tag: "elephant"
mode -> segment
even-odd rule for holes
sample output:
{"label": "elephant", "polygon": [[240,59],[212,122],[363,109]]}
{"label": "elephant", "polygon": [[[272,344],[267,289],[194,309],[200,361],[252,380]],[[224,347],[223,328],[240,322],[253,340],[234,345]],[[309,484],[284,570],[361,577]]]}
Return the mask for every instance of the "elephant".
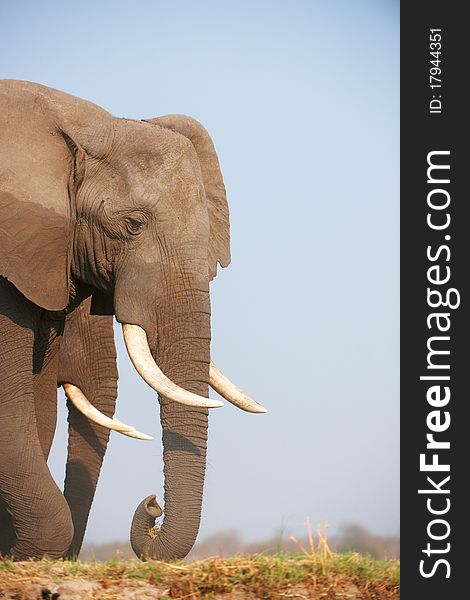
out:
{"label": "elephant", "polygon": [[[42,85],[25,81],[1,80],[0,87],[0,552],[17,560],[47,556],[54,558],[78,556],[111,430],[142,440],[150,437],[114,418],[118,377],[112,319],[122,325],[126,349],[137,372],[158,395],[162,433],[164,472],[164,509],[151,494],[137,505],[130,529],[131,546],[141,559],[173,560],[184,557],[194,544],[199,529],[205,468],[209,409],[223,406],[221,401],[209,398],[209,385],[227,400],[247,412],[262,413],[267,410],[234,385],[211,361],[210,284],[218,269],[230,263],[230,231],[228,206],[217,154],[207,130],[193,118],[179,114],[140,120],[117,118],[95,104]],[[63,493],[54,481],[46,464],[56,428],[57,387],[65,389],[68,409],[68,450]]]}

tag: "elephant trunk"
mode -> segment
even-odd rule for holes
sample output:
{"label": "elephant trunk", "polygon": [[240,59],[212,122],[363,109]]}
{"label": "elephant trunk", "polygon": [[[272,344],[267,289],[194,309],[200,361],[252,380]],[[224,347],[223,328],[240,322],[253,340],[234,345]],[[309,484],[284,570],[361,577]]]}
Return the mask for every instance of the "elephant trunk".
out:
{"label": "elephant trunk", "polygon": [[[167,560],[183,558],[191,550],[199,530],[206,459],[208,416],[208,409],[183,405],[159,395],[160,413],[163,437],[164,485],[164,518],[159,530],[153,529],[155,518],[162,514],[154,496],[150,496],[140,503],[134,515],[130,538],[133,549],[140,558]],[[210,309],[208,292],[193,291],[187,301],[182,301],[181,297],[168,303],[168,311],[173,314],[159,315],[158,339],[149,342],[153,357],[168,377],[182,388],[204,397],[208,397],[210,354]]]}
{"label": "elephant trunk", "polygon": [[[170,560],[182,558],[188,554],[194,544],[199,529],[205,468],[207,436],[207,409],[195,409],[190,411],[191,415],[176,415],[182,409],[177,405],[170,406],[162,401],[162,423],[163,429],[165,493],[164,500],[165,513],[161,528],[157,531],[152,530],[156,519],[161,513],[154,496],[150,496],[140,503],[134,515],[131,530],[131,544],[137,556],[145,559]],[[172,424],[183,419],[193,431],[193,435],[181,435]]]}

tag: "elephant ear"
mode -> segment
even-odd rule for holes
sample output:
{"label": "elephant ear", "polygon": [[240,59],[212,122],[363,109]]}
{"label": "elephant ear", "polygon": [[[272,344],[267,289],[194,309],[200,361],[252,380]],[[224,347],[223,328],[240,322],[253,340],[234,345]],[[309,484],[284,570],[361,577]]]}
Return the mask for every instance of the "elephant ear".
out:
{"label": "elephant ear", "polygon": [[[84,176],[86,151],[78,139],[85,129],[96,126],[96,115],[101,109],[82,100],[37,84],[27,82],[0,80],[0,275],[11,281],[20,292],[34,303],[48,310],[56,311],[64,309],[68,303],[71,259],[75,213],[75,194]],[[87,124],[85,128],[80,125],[84,120]]]}
{"label": "elephant ear", "polygon": [[184,136],[192,142],[199,159],[208,206],[210,225],[209,256],[208,256],[210,279],[214,278],[217,271],[217,262],[224,268],[230,264],[230,231],[229,212],[223,180],[217,155],[213,143],[207,130],[197,121],[189,116],[181,115],[169,115],[145,121],[167,128]]}

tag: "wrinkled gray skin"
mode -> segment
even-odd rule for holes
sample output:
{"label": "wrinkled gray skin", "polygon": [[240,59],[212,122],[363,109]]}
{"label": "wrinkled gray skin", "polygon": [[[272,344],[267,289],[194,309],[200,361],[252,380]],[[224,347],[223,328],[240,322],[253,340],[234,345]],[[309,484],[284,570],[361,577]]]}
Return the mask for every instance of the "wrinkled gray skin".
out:
{"label": "wrinkled gray skin", "polygon": [[[208,396],[210,352],[210,312],[209,281],[216,273],[217,262],[224,267],[230,262],[228,209],[217,157],[208,133],[198,122],[186,116],[168,116],[144,122],[115,118],[91,103],[34,83],[0,80],[0,552],[16,559],[71,556],[79,552],[109,435],[109,431],[88,421],[69,404],[69,444],[64,494],[56,486],[46,464],[56,425],[56,387],[65,381],[80,387],[98,409],[112,417],[116,401],[117,373],[111,314],[120,322],[138,325],[146,330],[153,356],[164,373],[177,384],[202,396]],[[194,543],[199,527],[205,466],[208,418],[207,409],[187,407],[159,396],[162,429],[165,484],[163,523],[155,539],[148,534],[159,511],[150,497],[139,506],[132,522],[131,542],[138,556],[167,560],[185,556]]]}

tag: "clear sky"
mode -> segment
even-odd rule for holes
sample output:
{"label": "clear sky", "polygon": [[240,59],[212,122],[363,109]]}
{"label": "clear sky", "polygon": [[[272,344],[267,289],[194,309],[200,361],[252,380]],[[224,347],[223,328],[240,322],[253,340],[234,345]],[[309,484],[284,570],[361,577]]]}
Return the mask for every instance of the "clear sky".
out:
{"label": "clear sky", "polygon": [[[326,521],[332,534],[342,522],[356,521],[379,533],[398,534],[399,278],[399,3],[391,0],[255,1],[118,1],[26,1],[0,4],[0,77],[37,81],[95,102],[117,116],[145,118],[176,112],[194,116],[208,128],[217,148],[228,193],[232,226],[232,264],[212,282],[213,358],[230,377],[270,410],[267,415],[249,415],[227,405],[210,413],[209,451],[200,539],[222,529],[237,528],[247,540],[258,540],[281,530],[302,536],[307,515],[315,523]],[[135,506],[150,492],[162,500],[161,436],[156,398],[130,366],[117,328],[120,377],[117,417],[156,437],[153,442],[140,442],[112,433],[85,540],[96,542],[126,539]],[[64,399],[60,393],[61,420],[49,464],[56,479],[62,485],[66,445]]]}

